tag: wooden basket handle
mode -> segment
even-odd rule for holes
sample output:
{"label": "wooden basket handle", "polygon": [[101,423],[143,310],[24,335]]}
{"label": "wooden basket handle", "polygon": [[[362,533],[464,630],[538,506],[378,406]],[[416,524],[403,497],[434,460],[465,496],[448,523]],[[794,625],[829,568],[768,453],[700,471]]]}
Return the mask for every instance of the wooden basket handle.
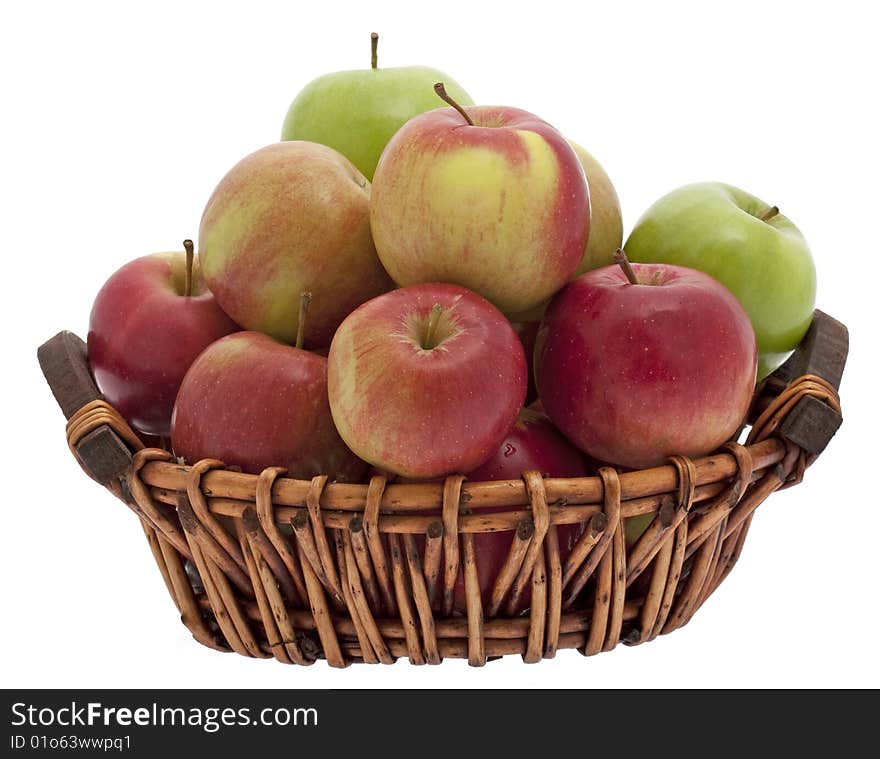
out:
{"label": "wooden basket handle", "polygon": [[[39,364],[53,394],[68,421],[81,409],[93,402],[104,400],[95,383],[88,364],[86,345],[77,335],[63,330],[39,347],[37,353]],[[132,451],[110,424],[102,424],[81,438],[73,447],[81,463],[95,480],[105,486],[118,482],[129,470],[132,458]]]}
{"label": "wooden basket handle", "polygon": [[[789,385],[800,377],[817,376],[827,381],[835,390],[839,388],[848,354],[849,342],[847,326],[817,308],[810,327],[800,344],[788,360],[762,382],[749,419],[753,422],[765,407]],[[778,430],[781,435],[812,455],[821,453],[842,423],[842,417],[839,411],[815,397],[809,395],[802,398],[788,413]]]}

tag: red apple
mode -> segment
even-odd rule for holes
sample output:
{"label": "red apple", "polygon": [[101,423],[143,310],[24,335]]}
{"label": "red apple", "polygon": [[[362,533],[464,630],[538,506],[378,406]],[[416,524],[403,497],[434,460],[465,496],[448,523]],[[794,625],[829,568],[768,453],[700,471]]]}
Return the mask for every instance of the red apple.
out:
{"label": "red apple", "polygon": [[556,129],[531,113],[515,108],[495,106],[472,106],[464,109],[440,108],[411,118],[392,138],[382,154],[374,175],[370,211],[371,227],[379,258],[394,281],[401,286],[438,281],[458,283],[480,294],[508,315],[524,313],[547,300],[573,275],[581,261],[589,234],[590,202],[584,171],[573,149]]}
{"label": "red apple", "polygon": [[494,453],[514,422],[525,397],[527,373],[524,351],[510,324],[494,306],[466,288],[448,284],[424,284],[390,292],[364,303],[342,322],[330,346],[328,375],[330,408],[342,438],[359,457],[380,468],[410,478],[429,479],[474,469]]}
{"label": "red apple", "polygon": [[339,480],[357,481],[367,466],[346,448],[333,425],[327,398],[327,361],[324,357],[281,343],[262,333],[247,331],[228,336],[214,343],[199,356],[184,378],[174,409],[171,436],[174,453],[191,462],[204,458],[216,458],[250,473],[258,473],[268,466],[284,466],[291,477],[306,479],[322,473]]}
{"label": "red apple", "polygon": [[129,262],[111,276],[98,293],[92,308],[87,339],[89,361],[97,385],[106,398],[138,432],[165,437],[169,434],[172,409],[177,392],[184,375],[195,358],[213,341],[239,328],[221,309],[203,282],[197,259],[193,260],[190,295],[186,294],[187,272],[186,255],[183,251],[148,255]]}
{"label": "red apple", "polygon": [[[524,471],[535,470],[546,476],[567,477],[584,477],[590,474],[584,456],[563,437],[544,414],[526,408],[521,410],[516,422],[492,457],[468,474],[468,480],[473,482],[514,479],[519,479]],[[474,538],[479,582],[484,606],[488,603],[497,576],[509,552],[514,536],[513,530],[475,534]],[[583,530],[581,524],[558,526],[560,554],[563,563]],[[460,572],[456,587],[456,606],[463,610],[465,606],[464,583]],[[528,606],[530,595],[528,590],[523,595],[519,612]]]}
{"label": "red apple", "polygon": [[631,284],[621,267],[615,265],[588,272],[567,285],[552,301],[539,330],[535,352],[536,383],[545,411],[564,435],[592,457],[621,466],[640,468],[662,464],[672,453],[699,457],[717,448],[736,433],[747,412],[754,389],[757,361],[755,336],[746,313],[726,287],[704,273],[668,264],[632,265],[638,284]]}

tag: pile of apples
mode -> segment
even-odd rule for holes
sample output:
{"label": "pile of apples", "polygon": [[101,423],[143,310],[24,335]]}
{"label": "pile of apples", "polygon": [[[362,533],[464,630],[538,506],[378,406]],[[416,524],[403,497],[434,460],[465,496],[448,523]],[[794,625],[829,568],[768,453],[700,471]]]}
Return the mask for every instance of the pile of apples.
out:
{"label": "pile of apples", "polygon": [[[378,69],[374,34],[372,68],[320,76],[297,95],[286,117],[280,142],[255,151],[229,170],[207,202],[199,229],[198,249],[144,256],[120,268],[100,290],[91,313],[88,342],[90,364],[101,392],[149,442],[169,447],[182,462],[214,457],[252,474],[279,465],[292,477],[363,481],[377,472],[406,481],[438,479],[457,472],[473,480],[513,479],[529,468],[551,476],[587,476],[603,463],[625,469],[660,465],[672,455],[704,456],[738,434],[758,380],[780,365],[804,335],[812,316],[816,283],[813,260],[802,234],[779,210],[740,190],[717,182],[688,185],[661,198],[641,217],[623,248],[619,200],[607,175],[592,156],[539,117],[514,107],[476,105],[450,77],[430,68]],[[512,534],[479,535],[477,550],[485,588],[503,558]],[[577,538],[577,525],[560,537],[564,554]]]}

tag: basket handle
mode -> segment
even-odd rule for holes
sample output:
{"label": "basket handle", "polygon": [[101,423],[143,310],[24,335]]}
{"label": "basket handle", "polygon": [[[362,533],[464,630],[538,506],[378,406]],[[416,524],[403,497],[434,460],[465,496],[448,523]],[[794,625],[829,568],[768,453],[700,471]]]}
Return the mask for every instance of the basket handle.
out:
{"label": "basket handle", "polygon": [[[71,331],[61,331],[38,348],[37,355],[41,369],[58,404],[68,420],[80,409],[91,402],[104,399],[94,381],[88,364],[86,344]],[[91,431],[75,444],[75,450],[82,464],[97,481],[105,486],[118,481],[129,470],[133,454],[120,437],[107,423]]]}
{"label": "basket handle", "polygon": [[[753,410],[753,418],[777,395],[797,378],[809,375],[817,376],[827,381],[835,390],[839,388],[848,354],[849,342],[847,326],[817,308],[814,313],[811,325],[802,341],[790,358],[763,381],[758,401]],[[809,395],[800,399],[787,415],[779,428],[780,434],[810,454],[817,455],[822,452],[842,423],[842,415],[829,405],[815,397]]]}

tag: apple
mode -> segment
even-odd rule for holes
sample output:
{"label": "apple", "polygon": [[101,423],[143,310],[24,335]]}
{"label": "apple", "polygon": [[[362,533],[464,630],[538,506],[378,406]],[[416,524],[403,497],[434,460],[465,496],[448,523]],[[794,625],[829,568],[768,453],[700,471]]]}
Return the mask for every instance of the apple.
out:
{"label": "apple", "polygon": [[589,270],[612,264],[615,252],[621,247],[623,231],[621,211],[617,193],[607,174],[599,162],[586,150],[572,140],[568,140],[583,167],[589,189],[590,211],[590,229],[588,241],[580,264],[575,273],[575,277]]}
{"label": "apple", "polygon": [[[467,475],[468,480],[474,482],[517,479],[527,470],[540,471],[544,476],[561,477],[587,477],[590,473],[584,456],[563,437],[544,414],[524,407],[520,412],[515,423],[494,454],[486,461]],[[499,531],[475,534],[474,539],[479,583],[484,606],[489,602],[494,584],[508,554],[514,537],[514,531]],[[564,564],[584,528],[581,524],[559,525],[558,533],[561,560]],[[465,593],[463,576],[460,572],[456,586],[456,607],[463,610],[465,606]],[[527,590],[523,595],[520,612],[528,606],[531,593]]]}
{"label": "apple", "polygon": [[744,309],[724,286],[701,271],[665,264],[627,265],[629,274],[614,265],[585,273],[564,288],[551,302],[536,338],[535,370],[538,392],[547,415],[574,444],[594,458],[618,466],[640,468],[660,465],[671,455],[701,456],[715,449],[736,433],[748,410],[755,386],[757,354],[754,332]]}
{"label": "apple", "polygon": [[364,303],[342,322],[332,341],[328,358],[328,388],[331,413],[341,436],[356,455],[378,468],[409,478],[430,479],[473,470],[495,452],[513,424],[526,396],[527,367],[523,349],[511,325],[495,307],[476,294],[458,285],[430,283],[395,290]]}
{"label": "apple", "polygon": [[[589,233],[589,194],[584,172],[573,149],[555,129],[531,113],[511,107],[476,106],[465,109],[456,104],[451,108],[441,108],[412,118],[394,135],[383,153],[375,172],[371,202],[371,227],[380,259],[394,281],[400,286],[439,281],[455,283],[477,292],[507,314],[521,314],[545,301],[572,276],[581,261]],[[438,83],[438,94],[454,103]]]}
{"label": "apple", "polygon": [[188,368],[203,349],[219,338],[237,330],[238,326],[223,312],[205,286],[197,260],[192,253],[191,242],[186,240],[187,251],[160,253],[144,256],[127,263],[112,275],[98,292],[91,311],[87,339],[89,361],[97,386],[105,397],[138,432],[162,437],[169,434],[172,409],[179,386]]}
{"label": "apple", "polygon": [[816,274],[811,252],[802,234],[790,220],[768,204],[736,187],[719,183],[699,183],[681,187],[658,200],[640,218],[625,245],[627,254],[632,261],[671,263],[701,270],[718,280],[734,294],[750,317],[756,336],[759,353],[758,379],[762,379],[785,361],[804,336],[812,319],[816,290]]}
{"label": "apple", "polygon": [[342,481],[357,481],[367,466],[350,452],[336,431],[330,413],[327,395],[327,361],[325,357],[279,342],[261,332],[243,331],[221,339],[209,346],[194,362],[181,384],[172,419],[171,440],[174,453],[190,462],[213,457],[255,475],[270,466],[284,466],[292,477],[306,480],[321,473]]}
{"label": "apple", "polygon": [[471,104],[472,100],[456,82],[436,69],[420,66],[379,69],[377,62],[378,35],[372,34],[372,65],[370,69],[342,71],[324,75],[310,82],[294,99],[284,119],[281,140],[306,140],[328,145],[344,155],[371,181],[381,153],[387,143],[403,124],[412,117],[437,107],[438,103],[431,87],[437,81],[445,81],[452,95],[461,103]]}
{"label": "apple", "polygon": [[304,340],[307,347],[327,346],[341,320],[358,305],[393,286],[376,255],[369,226],[369,182],[345,157],[329,147],[301,140],[270,145],[247,156],[229,171],[216,188],[204,209],[199,234],[200,253],[205,280],[222,308],[245,329],[259,331],[289,343],[296,336],[299,292],[310,291],[315,295]]}
{"label": "apple", "polygon": [[624,519],[625,543],[628,548],[633,546],[647,529],[655,517],[655,513],[646,513]]}

